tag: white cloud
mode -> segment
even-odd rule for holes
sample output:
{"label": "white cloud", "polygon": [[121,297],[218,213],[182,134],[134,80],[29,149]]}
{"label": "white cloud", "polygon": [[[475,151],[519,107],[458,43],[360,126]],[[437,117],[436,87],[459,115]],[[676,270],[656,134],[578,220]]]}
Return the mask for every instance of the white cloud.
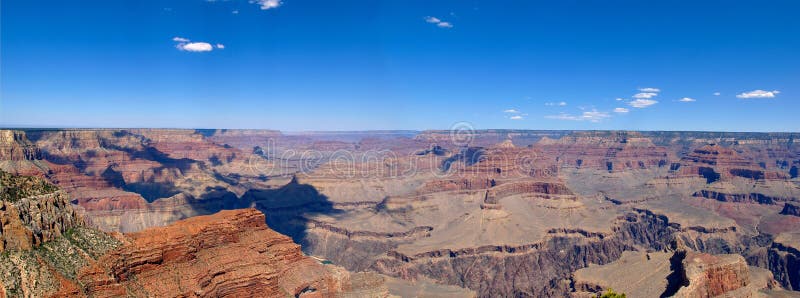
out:
{"label": "white cloud", "polygon": [[652,92],[657,93],[661,91],[659,88],[653,88],[649,87],[647,88],[639,88],[638,90],[642,92]]}
{"label": "white cloud", "polygon": [[275,8],[277,8],[283,4],[282,1],[278,0],[250,0],[249,2],[254,4],[258,4],[259,5],[261,10],[267,10]]}
{"label": "white cloud", "polygon": [[630,102],[628,104],[633,107],[638,108],[645,108],[654,104],[658,103],[658,101],[649,99],[638,99]]}
{"label": "white cloud", "polygon": [[523,118],[524,117],[519,115],[516,115],[509,117],[509,119],[514,120],[522,120]]}
{"label": "white cloud", "polygon": [[686,97],[679,99],[680,102],[695,102],[696,100],[692,98]]}
{"label": "white cloud", "polygon": [[441,22],[441,20],[435,17],[434,17],[429,16],[425,18],[425,22],[437,24]]}
{"label": "white cloud", "polygon": [[715,96],[719,96],[722,94],[719,92],[714,92],[713,95]]}
{"label": "white cloud", "polygon": [[652,92],[641,92],[643,93],[638,93],[634,95],[633,94],[633,98],[640,99],[648,99],[656,96],[659,94]]}
{"label": "white cloud", "polygon": [[178,49],[186,51],[195,52],[205,52],[212,51],[213,49],[212,45],[208,43],[204,42],[192,42],[188,43],[181,43],[176,46]]}
{"label": "white cloud", "polygon": [[778,94],[781,92],[777,90],[771,91],[760,90],[759,88],[759,90],[755,90],[739,94],[735,97],[744,99],[759,98],[773,98]]}
{"label": "white cloud", "polygon": [[628,113],[629,111],[629,109],[625,108],[615,108],[613,111],[616,113]]}
{"label": "white cloud", "polygon": [[444,21],[438,18],[430,16],[425,17],[425,19],[426,23],[436,24],[437,27],[444,28],[453,28],[453,27],[452,23]]}
{"label": "white cloud", "polygon": [[611,117],[607,112],[601,112],[594,110],[590,111],[585,111],[580,115],[574,115],[563,113],[558,115],[554,115],[546,116],[546,118],[553,119],[561,120],[582,121],[588,121],[596,123],[604,120]]}
{"label": "white cloud", "polygon": [[179,37],[175,37],[171,40],[177,42],[176,48],[182,51],[197,52],[207,52],[212,51],[215,47],[218,49],[224,49],[225,47],[223,44],[219,43],[212,45],[212,43],[204,42],[191,42],[191,40],[187,38]]}
{"label": "white cloud", "polygon": [[565,106],[568,104],[564,101],[559,101],[561,102],[548,102],[544,104],[547,106]]}
{"label": "white cloud", "polygon": [[626,99],[622,98],[617,98],[614,100],[618,101],[622,101]]}
{"label": "white cloud", "polygon": [[521,112],[515,109],[508,109],[503,111],[504,113],[508,113],[517,114]]}
{"label": "white cloud", "polygon": [[235,14],[239,14],[239,10],[234,10],[230,13]]}

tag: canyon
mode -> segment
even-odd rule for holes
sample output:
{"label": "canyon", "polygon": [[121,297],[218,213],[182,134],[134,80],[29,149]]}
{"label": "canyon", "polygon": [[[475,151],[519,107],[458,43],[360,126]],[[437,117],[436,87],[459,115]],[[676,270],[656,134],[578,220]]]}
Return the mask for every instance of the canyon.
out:
{"label": "canyon", "polygon": [[[447,131],[323,132],[290,133],[258,130],[100,129],[0,129],[0,168],[2,172],[2,250],[10,252],[3,261],[2,295],[17,297],[68,294],[99,296],[205,296],[246,295],[320,297],[334,296],[355,297],[369,296],[590,297],[611,289],[632,297],[797,296],[800,284],[800,147],[794,141],[800,134],[770,133],[482,130],[457,132]],[[57,249],[79,253],[80,258],[52,258],[46,253]],[[57,264],[34,269],[33,263]],[[26,270],[27,281],[15,278]]]}

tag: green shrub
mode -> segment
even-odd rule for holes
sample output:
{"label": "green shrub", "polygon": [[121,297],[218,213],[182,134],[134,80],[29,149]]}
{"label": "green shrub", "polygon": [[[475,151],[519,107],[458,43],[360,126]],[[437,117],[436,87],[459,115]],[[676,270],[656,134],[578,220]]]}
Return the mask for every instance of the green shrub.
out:
{"label": "green shrub", "polygon": [[612,290],[614,289],[608,289],[607,291],[601,294],[597,294],[599,295],[596,297],[603,298],[624,298],[627,296],[623,293],[617,293]]}

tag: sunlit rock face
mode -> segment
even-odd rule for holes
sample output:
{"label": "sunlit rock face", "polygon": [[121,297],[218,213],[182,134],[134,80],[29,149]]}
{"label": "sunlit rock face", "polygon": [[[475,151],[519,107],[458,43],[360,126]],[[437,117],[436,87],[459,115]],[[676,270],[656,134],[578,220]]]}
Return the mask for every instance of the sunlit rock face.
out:
{"label": "sunlit rock face", "polygon": [[[475,290],[479,296],[565,296],[606,285],[587,283],[579,288],[570,281],[579,269],[627,260],[627,253],[671,253],[670,244],[678,240],[689,253],[742,256],[750,275],[760,267],[772,273],[777,285],[769,290],[800,288],[796,252],[790,236],[799,229],[800,181],[795,174],[800,163],[800,148],[792,141],[800,135],[785,133],[617,132],[524,131],[520,130],[333,133],[286,134],[275,131],[243,130],[135,130],[58,130],[2,131],[0,168],[10,172],[39,176],[62,189],[89,225],[108,231],[134,232],[228,209],[256,208],[265,214],[268,227],[300,244],[303,252],[347,269],[385,274],[399,280],[430,282]],[[633,293],[664,294],[665,289]],[[715,287],[717,275],[706,280]]]}

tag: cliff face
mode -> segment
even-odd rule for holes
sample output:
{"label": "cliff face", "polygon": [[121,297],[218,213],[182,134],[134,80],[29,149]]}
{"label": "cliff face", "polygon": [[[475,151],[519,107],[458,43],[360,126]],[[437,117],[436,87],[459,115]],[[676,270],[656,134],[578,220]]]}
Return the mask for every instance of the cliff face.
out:
{"label": "cliff face", "polygon": [[62,295],[73,296],[79,294],[76,286],[72,281],[76,269],[86,265],[101,254],[117,245],[117,241],[105,233],[84,227],[83,219],[73,210],[66,193],[49,184],[39,177],[19,176],[0,172],[0,185],[2,200],[0,204],[0,252],[0,293],[5,297],[44,297],[52,295]]}
{"label": "cliff face", "polygon": [[0,251],[11,250],[26,250],[59,237],[69,229],[83,225],[82,219],[69,205],[68,196],[63,192],[50,185],[42,179],[37,177],[16,176],[0,171],[0,195],[3,199],[0,203]]}
{"label": "cliff face", "polygon": [[267,228],[264,215],[255,209],[244,209],[233,211],[223,211],[213,215],[194,217],[163,228],[155,228],[127,235],[128,244],[100,258],[96,264],[81,271],[78,278],[82,283],[87,294],[100,297],[120,295],[171,296],[195,296],[212,297],[252,295],[271,297],[287,295],[294,296],[333,295],[348,289],[349,274],[342,269],[323,265],[303,255],[299,246],[286,237]]}
{"label": "cliff face", "polygon": [[676,251],[656,252],[627,252],[618,260],[608,264],[592,266],[578,270],[572,275],[573,297],[592,297],[609,289],[626,294],[631,297],[679,297],[683,298],[728,297],[754,297],[783,294],[792,295],[778,287],[770,272],[764,269],[748,266],[742,256],[730,254],[716,255],[680,250]]}
{"label": "cliff face", "polygon": [[706,254],[688,253],[682,263],[682,274],[688,284],[680,289],[675,295],[679,297],[715,297],[744,287],[750,284],[750,276],[747,264],[742,256],[736,255],[721,255],[717,256]]}
{"label": "cliff face", "polygon": [[[235,295],[251,287],[294,294],[298,286],[281,280],[290,267],[306,266],[293,247],[248,221],[240,222],[223,216],[178,226],[182,229],[146,230],[184,219],[228,209],[254,207],[265,213],[269,228],[291,237],[307,254],[326,259],[351,270],[381,272],[396,278],[422,280],[471,288],[483,296],[564,296],[571,290],[565,281],[576,270],[594,264],[612,264],[631,251],[661,251],[674,239],[681,239],[690,250],[712,254],[740,254],[752,265],[770,269],[783,287],[798,289],[797,252],[781,238],[773,243],[773,236],[800,230],[796,207],[800,193],[796,177],[800,149],[794,142],[800,134],[769,134],[682,132],[601,132],[469,131],[459,135],[444,131],[389,133],[283,134],[272,131],[215,131],[138,129],[130,130],[50,130],[4,131],[0,140],[0,168],[43,177],[64,190],[92,226],[110,231],[137,232],[120,238],[122,247],[105,257],[96,255],[81,276],[88,282],[78,290],[100,294],[122,291],[134,296],[150,293],[193,295]],[[332,275],[313,275],[297,283],[313,285],[300,294],[347,288],[346,275],[325,266]],[[289,260],[256,273],[233,266],[261,267],[236,259],[231,250],[250,256],[255,249],[266,261]],[[33,245],[55,238],[41,232],[40,239],[11,223],[8,234],[20,232]],[[349,280],[380,284],[379,278],[351,274]],[[155,282],[158,278],[175,280],[182,288]],[[55,227],[49,219],[29,226]],[[270,241],[249,240],[248,234],[262,235]],[[159,241],[157,232],[177,239]],[[307,150],[317,150],[311,155],[298,154]],[[18,284],[4,278],[3,285]]]}
{"label": "cliff face", "polygon": [[0,161],[5,160],[10,161],[33,160],[41,158],[41,151],[32,143],[27,138],[25,132],[13,130],[0,130]]}
{"label": "cliff face", "polygon": [[[149,229],[129,234],[111,234],[83,226],[64,193],[35,177],[23,177],[3,173],[3,198],[13,198],[0,204],[1,237],[4,250],[0,257],[0,297],[240,297],[244,296],[277,297],[388,297],[391,292],[408,293],[415,285],[374,273],[351,273],[342,268],[307,257],[291,239],[268,228],[264,214],[253,208],[226,211],[179,221],[169,226]],[[423,281],[424,290],[412,293],[445,297],[474,297],[475,293],[459,288],[442,286]]]}

